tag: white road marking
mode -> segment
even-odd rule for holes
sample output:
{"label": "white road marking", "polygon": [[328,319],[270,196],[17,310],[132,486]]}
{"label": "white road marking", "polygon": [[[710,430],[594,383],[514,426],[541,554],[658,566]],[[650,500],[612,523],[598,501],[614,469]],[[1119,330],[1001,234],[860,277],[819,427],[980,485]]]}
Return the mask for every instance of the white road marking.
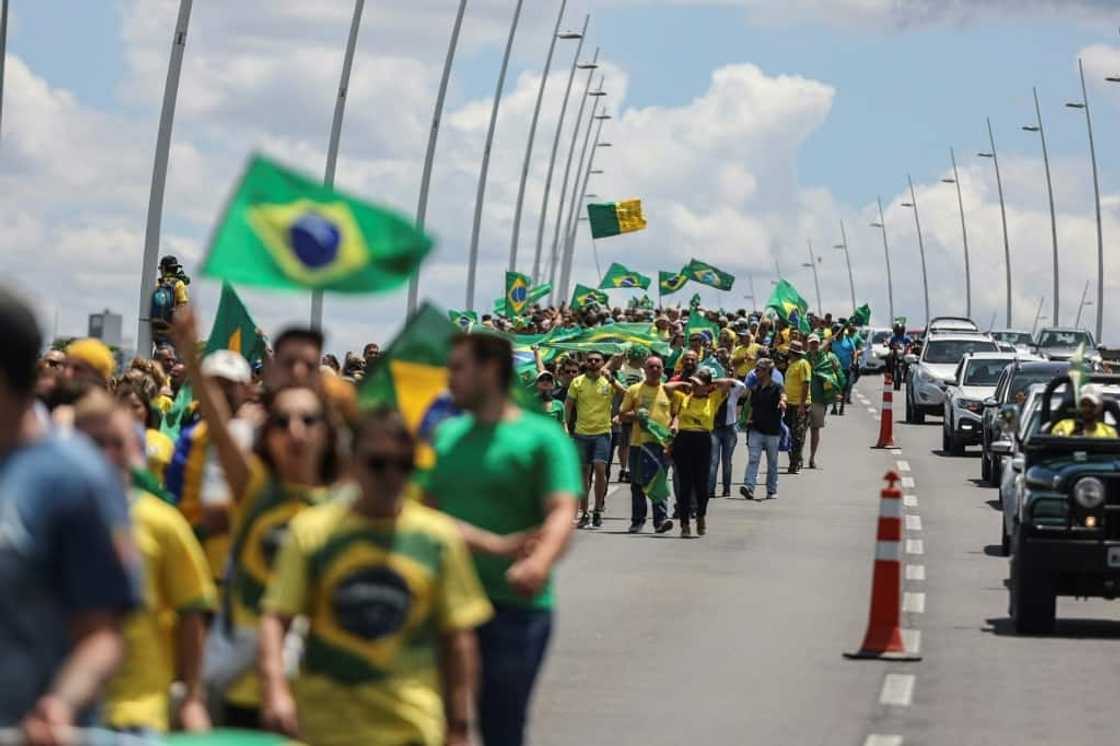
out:
{"label": "white road marking", "polygon": [[901,477],[901,486],[904,488],[915,488],[915,481],[913,477]]}
{"label": "white road marking", "polygon": [[924,545],[922,540],[918,539],[907,539],[905,543],[905,551],[907,554],[920,555],[924,555]]}
{"label": "white road marking", "polygon": [[891,454],[896,456],[901,455],[902,455],[902,450],[900,449],[892,449],[890,452]]}
{"label": "white road marking", "polygon": [[918,564],[907,564],[905,568],[905,579],[911,581],[922,581],[926,580],[925,566]]}
{"label": "white road marking", "polygon": [[877,414],[877,410],[869,407],[867,410],[869,414],[873,415]]}
{"label": "white road marking", "polygon": [[912,629],[902,629],[901,632],[905,649],[907,653],[914,655],[920,655],[921,649],[922,634],[920,630]]}
{"label": "white road marking", "polygon": [[925,609],[925,593],[911,592],[906,592],[903,594],[902,609],[904,612],[915,613],[924,613]]}
{"label": "white road marking", "polygon": [[909,495],[904,495],[903,500],[905,506],[908,507],[914,508],[918,507],[918,500],[917,496],[912,494],[907,494]]}
{"label": "white road marking", "polygon": [[866,739],[863,746],[903,746],[903,737],[899,735],[891,735],[869,734]]}
{"label": "white road marking", "polygon": [[891,674],[885,676],[879,702],[884,705],[907,707],[912,703],[915,680],[915,676],[908,674]]}
{"label": "white road marking", "polygon": [[905,516],[905,523],[907,531],[913,531],[917,532],[922,530],[922,522],[920,516],[911,514]]}
{"label": "white road marking", "polygon": [[900,460],[896,462],[898,471],[903,472],[911,472],[911,467],[908,461]]}

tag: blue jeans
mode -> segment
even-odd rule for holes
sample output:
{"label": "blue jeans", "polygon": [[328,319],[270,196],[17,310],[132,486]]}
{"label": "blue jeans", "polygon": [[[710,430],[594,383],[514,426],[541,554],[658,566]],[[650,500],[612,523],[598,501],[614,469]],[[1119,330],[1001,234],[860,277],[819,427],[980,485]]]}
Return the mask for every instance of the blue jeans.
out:
{"label": "blue jeans", "polygon": [[477,634],[481,658],[481,687],[479,695],[479,726],[485,746],[522,746],[531,693],[546,652],[552,629],[552,611],[548,609],[533,609],[495,605],[495,616],[478,629]]}
{"label": "blue jeans", "polygon": [[[640,525],[645,523],[647,516],[647,499],[642,489],[638,465],[641,463],[640,447],[631,445],[630,449],[629,462],[632,473],[630,487],[632,504],[631,519],[631,524]],[[652,501],[653,525],[657,526],[667,519],[666,501],[661,502]]]}
{"label": "blue jeans", "polygon": [[573,438],[582,464],[587,465],[596,462],[606,464],[610,462],[612,434],[608,433],[593,435],[574,434]]}
{"label": "blue jeans", "polygon": [[736,425],[717,426],[712,432],[711,461],[708,479],[708,494],[715,495],[718,468],[721,461],[723,465],[722,484],[725,492],[729,492],[732,481],[732,460],[737,441]]}
{"label": "blue jeans", "polygon": [[749,461],[744,481],[747,489],[753,492],[755,488],[763,451],[765,451],[767,459],[767,496],[776,494],[778,485],[779,461],[779,435],[767,435],[753,429],[748,432]]}

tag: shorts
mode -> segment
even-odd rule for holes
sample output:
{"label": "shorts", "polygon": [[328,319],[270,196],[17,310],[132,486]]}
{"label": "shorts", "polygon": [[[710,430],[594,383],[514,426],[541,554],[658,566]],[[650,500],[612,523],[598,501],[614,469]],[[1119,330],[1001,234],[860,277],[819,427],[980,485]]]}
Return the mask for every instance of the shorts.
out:
{"label": "shorts", "polygon": [[606,464],[610,461],[611,447],[611,435],[610,432],[596,435],[586,435],[576,434],[572,436],[580,457],[581,464],[601,463]]}
{"label": "shorts", "polygon": [[811,406],[810,418],[809,425],[811,429],[820,429],[824,427],[827,412],[830,405],[813,402]]}

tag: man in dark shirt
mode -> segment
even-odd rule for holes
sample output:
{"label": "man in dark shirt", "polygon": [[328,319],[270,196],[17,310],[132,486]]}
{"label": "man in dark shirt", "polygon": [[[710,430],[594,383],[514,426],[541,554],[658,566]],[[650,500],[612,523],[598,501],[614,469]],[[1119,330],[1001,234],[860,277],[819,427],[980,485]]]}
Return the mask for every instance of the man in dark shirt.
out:
{"label": "man in dark shirt", "polygon": [[768,358],[759,358],[755,369],[758,385],[750,390],[750,419],[748,425],[748,446],[750,454],[747,471],[740,492],[746,499],[753,500],[762,454],[765,449],[767,460],[767,499],[777,498],[778,474],[778,459],[782,420],[786,406],[784,388],[773,381],[774,362]]}

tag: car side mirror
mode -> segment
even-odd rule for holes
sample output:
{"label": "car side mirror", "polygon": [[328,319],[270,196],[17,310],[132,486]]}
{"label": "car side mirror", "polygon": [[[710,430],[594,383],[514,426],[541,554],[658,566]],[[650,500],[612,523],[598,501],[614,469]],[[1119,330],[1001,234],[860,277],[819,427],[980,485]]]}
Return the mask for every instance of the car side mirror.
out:
{"label": "car side mirror", "polygon": [[1019,426],[1019,419],[1020,415],[1018,407],[1013,404],[1006,404],[999,410],[999,415],[1000,419],[1006,428],[1012,431],[1017,431]]}
{"label": "car side mirror", "polygon": [[917,363],[917,356],[913,354],[906,354],[903,358],[904,362],[908,364],[913,364]]}
{"label": "car side mirror", "polygon": [[992,408],[998,406],[997,400],[992,397],[987,397],[983,402],[983,406],[986,408]]}
{"label": "car side mirror", "polygon": [[1013,458],[1011,462],[1011,467],[1014,472],[1020,473],[1023,471],[1025,463],[1024,457],[1020,455]]}
{"label": "car side mirror", "polygon": [[992,453],[1001,456],[1006,456],[1011,454],[1011,442],[1006,440],[1000,440],[994,441],[990,444],[990,449]]}

